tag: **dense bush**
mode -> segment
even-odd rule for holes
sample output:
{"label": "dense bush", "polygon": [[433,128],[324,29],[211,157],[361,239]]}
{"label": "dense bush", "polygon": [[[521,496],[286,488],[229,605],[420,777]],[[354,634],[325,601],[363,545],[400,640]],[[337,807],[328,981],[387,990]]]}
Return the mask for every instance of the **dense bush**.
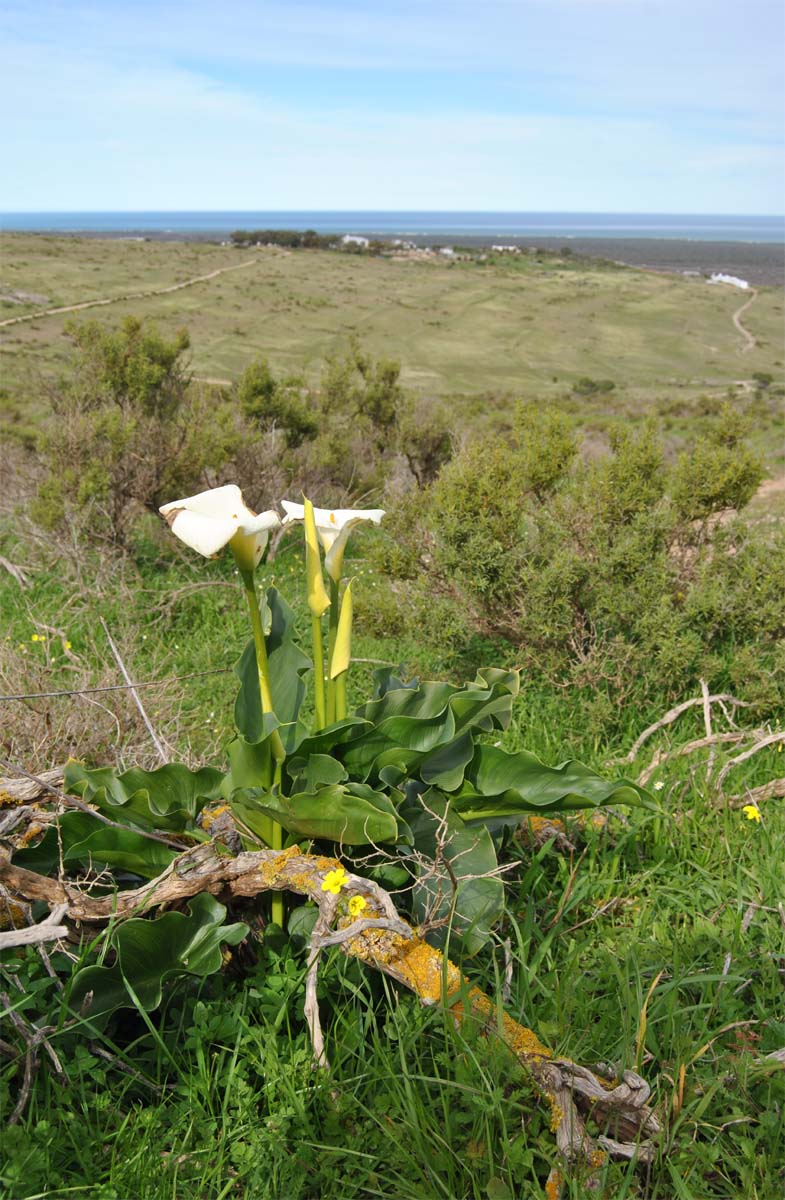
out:
{"label": "dense bush", "polygon": [[115,328],[95,322],[68,326],[75,352],[71,369],[52,392],[52,412],[39,437],[40,480],[31,516],[50,531],[69,521],[83,537],[127,546],[136,514],[145,509],[155,511],[162,502],[215,485],[230,477],[238,481],[251,501],[266,504],[296,485],[335,505],[350,504],[380,493],[391,480],[401,488],[431,482],[453,450],[446,412],[439,404],[410,396],[400,384],[400,364],[388,359],[372,360],[354,340],[344,355],[327,358],[317,387],[297,375],[276,376],[264,358],[251,362],[235,385],[225,391],[206,390],[193,382],[187,365],[188,337],[183,331],[168,341],[153,327],[130,317]]}
{"label": "dense bush", "polygon": [[[266,360],[256,360],[245,371],[231,395],[255,431],[264,437],[268,455],[275,446],[274,460],[287,485],[294,479],[303,489],[348,499],[380,492],[404,463],[412,481],[422,485],[432,481],[453,450],[446,412],[439,404],[409,396],[400,383],[400,364],[390,359],[372,360],[353,339],[345,355],[326,359],[318,388],[309,386],[300,376],[275,377]],[[240,478],[241,484],[259,483],[255,480]]]}
{"label": "dense bush", "polygon": [[785,620],[780,583],[785,574],[785,535],[776,527],[748,523],[729,510],[743,510],[761,479],[761,466],[744,443],[737,414],[724,409],[709,433],[669,467],[654,427],[613,433],[608,455],[590,463],[580,460],[575,437],[565,417],[528,406],[520,409],[509,438],[485,437],[467,445],[415,501],[406,498],[391,512],[379,551],[381,567],[405,582],[411,625],[437,642],[449,627],[454,646],[479,634],[505,640],[530,679],[571,687],[583,696],[587,718],[606,731],[630,695],[651,702],[682,696],[703,676],[713,685],[741,687],[747,696],[772,705],[785,696],[784,646]]}
{"label": "dense bush", "polygon": [[144,507],[154,510],[173,495],[183,495],[203,485],[207,469],[219,469],[229,458],[236,440],[232,409],[192,386],[185,356],[190,342],[183,331],[169,342],[155,330],[130,317],[114,330],[93,322],[68,327],[76,350],[72,372],[62,380],[51,397],[52,414],[38,441],[44,476],[31,514],[43,526],[52,530],[70,518],[86,535],[124,544],[134,509]]}

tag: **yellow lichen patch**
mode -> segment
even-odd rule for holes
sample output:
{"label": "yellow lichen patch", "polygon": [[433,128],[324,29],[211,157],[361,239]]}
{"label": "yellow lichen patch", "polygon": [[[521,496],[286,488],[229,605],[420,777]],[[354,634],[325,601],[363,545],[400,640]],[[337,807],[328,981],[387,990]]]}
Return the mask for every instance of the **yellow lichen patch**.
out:
{"label": "yellow lichen patch", "polygon": [[600,1149],[594,1149],[589,1156],[589,1166],[593,1169],[598,1169],[604,1165],[607,1157],[606,1153]]}
{"label": "yellow lichen patch", "polygon": [[560,1194],[563,1181],[563,1172],[558,1168],[553,1168],[549,1174],[548,1178],[545,1185],[545,1194],[546,1200],[558,1200]]}
{"label": "yellow lichen patch", "polygon": [[444,960],[440,952],[420,939],[415,938],[410,940],[398,939],[399,951],[394,960],[396,972],[403,981],[426,1003],[437,1003],[444,995],[448,998],[460,989],[463,979],[460,971],[451,963]]}
{"label": "yellow lichen patch", "polygon": [[[542,1043],[534,1032],[516,1021],[506,1013],[502,1013],[499,1034],[520,1062],[525,1064],[532,1059],[550,1059],[552,1055],[550,1050]],[[479,988],[474,988],[468,993],[472,1012],[483,1017],[488,1024],[497,1020],[497,1007]]]}
{"label": "yellow lichen patch", "polygon": [[527,831],[536,837],[536,836],[544,832],[550,833],[554,831],[564,834],[565,830],[564,822],[553,816],[544,817],[534,815],[527,818],[522,828],[522,831]]}
{"label": "yellow lichen patch", "polygon": [[14,840],[15,848],[20,849],[26,847],[32,841],[44,830],[45,826],[41,823],[33,820],[27,827],[25,831]]}
{"label": "yellow lichen patch", "polygon": [[6,894],[0,901],[0,929],[22,929],[28,924],[28,910]]}
{"label": "yellow lichen patch", "polygon": [[229,805],[222,804],[213,808],[208,807],[204,809],[200,817],[199,823],[204,830],[208,831],[216,819],[225,812],[230,811]]}

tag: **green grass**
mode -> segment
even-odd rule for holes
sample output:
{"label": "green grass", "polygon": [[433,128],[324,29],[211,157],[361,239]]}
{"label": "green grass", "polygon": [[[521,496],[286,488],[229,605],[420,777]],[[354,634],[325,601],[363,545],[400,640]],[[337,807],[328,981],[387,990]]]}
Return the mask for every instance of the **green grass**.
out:
{"label": "green grass", "polygon": [[[668,415],[677,435],[704,393],[716,396],[760,370],[782,381],[782,293],[763,287],[743,320],[760,343],[752,353],[740,354],[741,340],[730,319],[740,302],[738,292],[695,280],[647,271],[524,258],[503,262],[398,261],[326,252],[286,252],[183,243],[148,243],[6,235],[0,241],[3,287],[45,295],[58,305],[162,286],[255,258],[255,265],[176,293],[87,311],[82,317],[114,322],[128,313],[150,317],[168,334],[185,325],[191,334],[195,375],[234,380],[257,355],[267,357],[275,371],[303,371],[315,382],[326,355],[343,351],[353,334],[372,355],[399,359],[405,385],[423,394],[461,396],[456,409],[464,423],[475,424],[507,410],[511,394],[564,402],[581,414],[630,419],[652,410]],[[44,410],[43,382],[65,366],[70,345],[63,336],[64,316],[53,316],[0,330],[5,418],[27,424]],[[755,416],[773,465],[782,459],[775,425],[783,407],[774,401]],[[616,391],[591,402],[572,396],[571,387],[582,376],[616,381]],[[5,307],[2,315],[21,315],[24,306]]]}
{"label": "green grass", "polygon": [[[60,1023],[61,998],[34,951],[19,952],[4,963],[4,987],[25,1016],[57,1025],[52,1037],[68,1078],[62,1085],[43,1062],[23,1120],[5,1133],[0,1185],[9,1200],[41,1198],[311,1200],[334,1194],[356,1200],[394,1196],[409,1200],[474,1200],[537,1195],[554,1156],[544,1105],[502,1052],[335,951],[320,972],[320,999],[332,1073],[313,1075],[303,1014],[304,954],[295,949],[258,943],[238,953],[223,976],[173,990],[149,1027],[130,1010],[96,1043]],[[473,979],[500,998],[506,938],[514,967],[508,1009],[558,1051],[586,1064],[601,1060],[641,1071],[652,1084],[665,1127],[660,1157],[647,1174],[625,1164],[606,1167],[601,1195],[656,1200],[773,1200],[782,1193],[784,1072],[764,1056],[785,1042],[785,933],[781,913],[785,828],[782,800],[767,801],[759,825],[726,804],[707,783],[705,757],[670,760],[654,777],[662,807],[588,834],[585,849],[571,856],[512,847],[505,920],[494,945],[466,966]],[[103,613],[136,680],[229,667],[247,638],[238,586],[180,590],[196,583],[236,584],[230,559],[201,567],[163,542],[151,523],[132,562],[81,556],[78,574],[43,555],[25,593],[5,574],[0,581],[0,600],[7,615],[3,689],[68,687],[118,679],[97,623]],[[76,753],[152,761],[147,736],[122,692],[97,696],[119,719],[72,698],[4,706],[4,754],[35,769]],[[218,673],[142,693],[158,730],[191,762],[216,761],[229,732],[233,676]],[[574,754],[597,766],[628,745],[653,714],[631,706],[616,745],[600,744],[570,724],[563,694],[525,686],[506,745],[529,747],[552,763]],[[355,653],[441,672],[458,668],[435,653],[360,629]],[[783,773],[776,745],[735,770],[729,781],[736,793]],[[697,710],[644,748],[631,774],[647,763],[654,749],[700,735],[703,717]],[[301,575],[297,551],[286,544],[265,578],[290,596]],[[384,582],[369,572],[358,536],[351,568],[369,601]],[[56,635],[33,643],[34,620],[63,629],[81,662],[70,664]],[[6,1115],[18,1092],[19,1069],[7,1064],[0,1085]],[[356,698],[365,691],[373,666],[365,663],[355,671]],[[63,711],[71,712],[70,742],[60,733]],[[110,1063],[95,1051],[96,1044],[116,1056]],[[588,1195],[578,1179],[567,1194]]]}

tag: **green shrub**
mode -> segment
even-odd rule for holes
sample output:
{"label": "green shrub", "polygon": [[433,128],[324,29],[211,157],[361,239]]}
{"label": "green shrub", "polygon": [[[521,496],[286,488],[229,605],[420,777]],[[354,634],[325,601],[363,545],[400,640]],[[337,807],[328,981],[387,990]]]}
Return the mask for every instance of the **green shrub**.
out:
{"label": "green shrub", "polygon": [[44,476],[31,515],[46,528],[55,528],[68,517],[89,537],[126,545],[134,509],[156,509],[161,503],[204,487],[205,471],[219,469],[229,458],[237,437],[231,406],[193,389],[184,356],[190,342],[183,332],[168,342],[154,329],[129,316],[118,328],[108,329],[95,322],[68,328],[76,350],[73,371],[60,385],[52,399],[53,412],[38,441]]}
{"label": "green shrub", "polygon": [[683,695],[705,677],[712,686],[739,686],[755,661],[754,682],[742,690],[773,706],[785,697],[781,650],[785,624],[780,582],[785,575],[785,534],[770,525],[727,520],[727,508],[743,508],[761,479],[760,464],[742,440],[742,427],[732,410],[725,409],[705,436],[669,468],[654,426],[613,432],[608,455],[585,464],[576,456],[576,437],[563,417],[530,406],[520,409],[509,439],[483,438],[467,445],[417,498],[407,498],[387,516],[377,564],[408,582],[413,628],[437,644],[447,623],[457,652],[456,624],[462,628],[465,647],[477,633],[510,643],[510,653],[531,679],[574,689],[587,727],[611,733],[626,700],[657,706]]}

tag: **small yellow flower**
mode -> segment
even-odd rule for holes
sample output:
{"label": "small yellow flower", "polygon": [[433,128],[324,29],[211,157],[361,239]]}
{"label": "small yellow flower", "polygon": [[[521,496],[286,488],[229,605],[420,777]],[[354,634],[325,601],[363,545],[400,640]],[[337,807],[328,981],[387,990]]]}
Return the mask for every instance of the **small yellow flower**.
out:
{"label": "small yellow flower", "polygon": [[72,644],[70,641],[66,640],[64,643],[64,649],[69,652],[72,648]]}
{"label": "small yellow flower", "polygon": [[34,642],[39,642],[37,641],[42,640],[44,639],[40,638],[38,634],[32,634],[31,637],[31,641]]}
{"label": "small yellow flower", "polygon": [[758,822],[761,822],[761,813],[756,804],[749,804],[744,806],[742,810],[747,820]]}
{"label": "small yellow flower", "polygon": [[354,918],[358,918],[367,906],[367,902],[363,896],[355,895],[350,899],[348,907],[350,915]]}
{"label": "small yellow flower", "polygon": [[337,895],[340,893],[341,889],[349,883],[349,876],[343,867],[339,867],[327,873],[322,883],[322,890]]}

